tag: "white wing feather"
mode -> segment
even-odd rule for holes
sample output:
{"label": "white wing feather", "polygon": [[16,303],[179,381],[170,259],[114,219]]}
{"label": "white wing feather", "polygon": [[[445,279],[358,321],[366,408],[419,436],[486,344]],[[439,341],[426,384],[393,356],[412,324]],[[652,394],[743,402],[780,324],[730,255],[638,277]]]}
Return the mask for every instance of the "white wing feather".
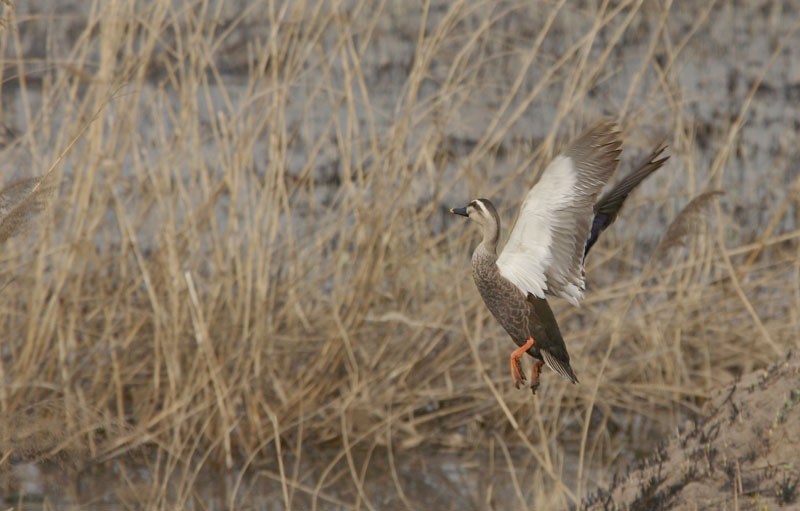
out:
{"label": "white wing feather", "polygon": [[600,190],[617,168],[620,142],[614,125],[606,122],[594,126],[577,139],[565,152],[554,159],[546,168],[537,184],[529,191],[522,205],[518,219],[497,262],[500,273],[525,293],[544,298],[546,293],[561,296],[576,306],[583,297],[584,284],[583,273],[583,251],[590,231],[594,203]]}
{"label": "white wing feather", "polygon": [[555,227],[554,211],[568,203],[571,191],[574,187],[576,175],[571,159],[559,155],[546,169],[539,181],[528,193],[521,207],[519,217],[497,262],[501,274],[523,291],[544,299],[547,288],[546,272],[553,264],[552,240]]}

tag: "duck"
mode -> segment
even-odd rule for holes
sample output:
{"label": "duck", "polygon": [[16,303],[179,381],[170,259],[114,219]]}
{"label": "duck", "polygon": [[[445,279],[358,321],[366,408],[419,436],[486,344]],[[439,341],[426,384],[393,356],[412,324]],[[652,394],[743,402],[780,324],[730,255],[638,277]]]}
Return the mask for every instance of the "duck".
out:
{"label": "duck", "polygon": [[570,363],[570,357],[556,319],[547,300],[548,296],[559,296],[577,307],[585,295],[584,264],[586,256],[599,237],[615,220],[627,197],[638,185],[666,162],[670,156],[660,158],[666,147],[661,143],[641,164],[598,200],[599,194],[618,169],[622,147],[621,135],[617,123],[607,119],[595,123],[578,136],[548,164],[537,183],[529,190],[522,204],[516,221],[501,252],[497,252],[501,223],[497,210],[490,200],[483,198],[474,199],[465,206],[450,209],[450,213],[468,218],[482,227],[482,240],[473,251],[471,261],[473,278],[485,305],[518,347],[510,354],[510,372],[517,390],[527,380],[519,362],[525,352],[535,359],[532,369],[530,388],[534,395],[539,387],[541,370],[545,366],[576,384],[579,380]]}

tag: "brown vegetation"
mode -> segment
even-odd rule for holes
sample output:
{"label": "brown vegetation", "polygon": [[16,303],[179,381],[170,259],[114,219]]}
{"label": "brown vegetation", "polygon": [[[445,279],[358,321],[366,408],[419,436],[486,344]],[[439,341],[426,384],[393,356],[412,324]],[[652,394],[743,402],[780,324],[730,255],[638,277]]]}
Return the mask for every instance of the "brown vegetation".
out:
{"label": "brown vegetation", "polygon": [[[777,359],[798,343],[798,191],[794,135],[787,134],[764,168],[751,168],[756,131],[742,131],[750,114],[767,101],[761,81],[797,39],[774,13],[737,12],[736,20],[766,19],[774,29],[740,32],[769,34],[768,55],[735,80],[724,104],[684,89],[684,64],[714,20],[728,18],[735,2],[675,7],[671,1],[567,2],[240,2],[234,3],[107,0],[50,15],[44,1],[4,3],[0,42],[3,65],[3,182],[44,175],[57,192],[37,214],[36,229],[3,243],[0,328],[0,491],[24,499],[12,470],[30,461],[59,483],[45,484],[44,498],[82,503],[103,498],[138,508],[205,508],[212,497],[227,506],[305,509],[560,509],[574,504],[700,409],[714,387]],[[546,372],[538,395],[515,390],[507,374],[508,338],[490,317],[471,282],[468,258],[478,233],[449,218],[447,208],[481,195],[496,199],[506,226],[528,187],[565,140],[600,115],[619,116],[624,138],[623,171],[666,137],[672,159],[637,191],[587,260],[588,298],[580,310],[552,301],[581,383],[574,386]],[[689,200],[708,189],[726,190],[680,244],[648,267],[659,239]],[[753,173],[767,189],[744,186],[749,174],[731,174],[731,162]],[[710,122],[695,112],[702,101],[722,110]]]}

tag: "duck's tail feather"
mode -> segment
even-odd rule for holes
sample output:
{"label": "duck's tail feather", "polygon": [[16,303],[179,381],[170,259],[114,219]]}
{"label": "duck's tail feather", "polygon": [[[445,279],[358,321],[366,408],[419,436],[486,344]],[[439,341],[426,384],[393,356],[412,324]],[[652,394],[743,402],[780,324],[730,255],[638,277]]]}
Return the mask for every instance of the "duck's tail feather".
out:
{"label": "duck's tail feather", "polygon": [[545,349],[541,349],[540,352],[546,365],[551,369],[569,380],[574,384],[579,382],[579,381],[568,361],[561,361],[555,357]]}

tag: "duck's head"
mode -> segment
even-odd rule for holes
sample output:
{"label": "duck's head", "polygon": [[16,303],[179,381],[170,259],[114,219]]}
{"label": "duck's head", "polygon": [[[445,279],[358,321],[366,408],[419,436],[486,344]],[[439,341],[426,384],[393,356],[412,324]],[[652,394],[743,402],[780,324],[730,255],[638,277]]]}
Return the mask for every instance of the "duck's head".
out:
{"label": "duck's head", "polygon": [[451,213],[467,217],[472,220],[482,225],[494,223],[498,223],[499,217],[493,204],[487,199],[480,198],[471,201],[467,206],[458,208],[450,208]]}
{"label": "duck's head", "polygon": [[489,242],[496,243],[500,225],[500,221],[498,213],[492,203],[487,199],[480,198],[471,201],[467,206],[463,207],[450,209],[451,213],[467,217],[471,220],[481,225],[484,231],[484,240]]}

